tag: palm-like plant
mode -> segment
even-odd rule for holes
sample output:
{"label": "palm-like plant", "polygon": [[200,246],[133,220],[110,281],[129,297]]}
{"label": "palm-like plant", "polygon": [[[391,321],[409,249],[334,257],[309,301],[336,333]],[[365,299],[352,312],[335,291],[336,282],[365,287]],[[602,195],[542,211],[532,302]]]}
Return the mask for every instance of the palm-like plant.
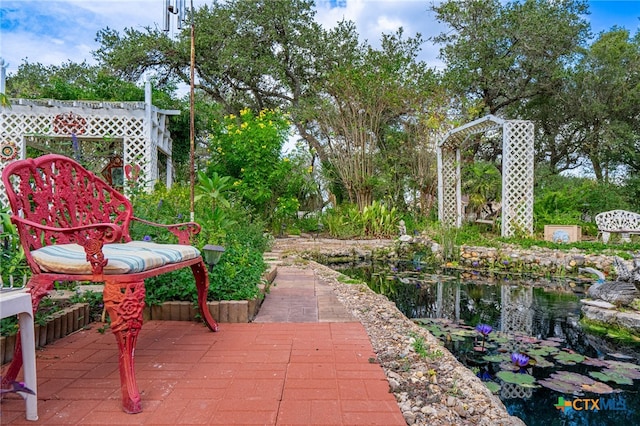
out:
{"label": "palm-like plant", "polygon": [[469,208],[473,210],[479,218],[479,216],[484,206],[488,203],[499,200],[501,191],[501,175],[496,166],[491,163],[479,161],[467,167],[464,172],[463,190],[469,195]]}
{"label": "palm-like plant", "polygon": [[194,198],[195,202],[203,198],[208,199],[212,206],[213,211],[219,206],[228,208],[230,205],[229,201],[226,199],[225,194],[232,186],[230,182],[231,176],[220,176],[215,172],[210,176],[200,170],[197,174],[198,178],[198,184],[196,188],[197,195]]}

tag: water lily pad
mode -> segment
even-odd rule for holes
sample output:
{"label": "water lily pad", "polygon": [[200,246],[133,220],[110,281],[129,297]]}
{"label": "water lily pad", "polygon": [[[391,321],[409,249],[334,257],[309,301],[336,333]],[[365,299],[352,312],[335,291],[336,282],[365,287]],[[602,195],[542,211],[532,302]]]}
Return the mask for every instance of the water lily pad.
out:
{"label": "water lily pad", "polygon": [[607,367],[609,366],[609,362],[605,360],[594,358],[586,357],[582,364],[591,366],[596,367]]}
{"label": "water lily pad", "polygon": [[515,341],[516,340],[523,343],[534,344],[532,343],[537,343],[540,341],[536,338],[531,336],[523,335],[516,335],[515,337]]}
{"label": "water lily pad", "polygon": [[605,370],[601,372],[589,372],[589,375],[594,378],[606,382],[615,382],[616,384],[627,385],[632,385],[633,381],[631,378],[624,376],[614,370]]}
{"label": "water lily pad", "polygon": [[634,359],[632,358],[634,357],[619,353],[608,353],[607,355],[614,358],[619,359]]}
{"label": "water lily pad", "polygon": [[424,327],[425,328],[433,335],[436,337],[440,337],[444,335],[446,333],[437,325],[433,325]]}
{"label": "water lily pad", "polygon": [[577,395],[578,396],[583,395],[583,390],[585,385],[593,386],[596,382],[596,381],[589,377],[580,374],[567,371],[560,371],[552,374],[549,378],[542,380],[538,380],[538,384],[561,393]]}
{"label": "water lily pad", "polygon": [[488,389],[494,394],[500,393],[499,392],[501,388],[501,385],[497,383],[492,381],[487,381],[489,382],[484,382]]}
{"label": "water lily pad", "polygon": [[452,335],[454,335],[464,337],[472,337],[477,336],[477,332],[474,331],[476,330],[467,330],[457,329],[456,331],[452,331]]}
{"label": "water lily pad", "polygon": [[535,378],[528,374],[523,374],[517,373],[510,371],[500,371],[495,375],[502,380],[507,383],[511,383],[519,385],[525,387],[536,387],[535,382]]}
{"label": "water lily pad", "polygon": [[542,346],[551,347],[557,347],[561,346],[561,343],[555,340],[548,339],[546,340],[542,340],[538,343]]}
{"label": "water lily pad", "polygon": [[610,368],[621,369],[640,370],[640,365],[635,364],[628,362],[610,360],[608,361]]}
{"label": "water lily pad", "polygon": [[595,383],[595,380],[587,376],[582,375],[578,373],[566,371],[560,371],[551,374],[551,378],[557,379],[574,385],[591,384]]}
{"label": "water lily pad", "polygon": [[528,355],[533,356],[542,356],[542,357],[557,353],[558,349],[554,347],[546,346],[548,347],[541,347],[533,349],[528,350],[526,351]]}
{"label": "water lily pad", "polygon": [[585,356],[576,353],[572,353],[561,351],[554,355],[557,362],[567,365],[574,365],[577,363],[581,363],[585,360]]}
{"label": "water lily pad", "polygon": [[544,358],[540,357],[536,357],[535,360],[535,364],[537,367],[544,368],[549,368],[554,366],[555,364],[549,361]]}
{"label": "water lily pad", "polygon": [[600,394],[606,394],[615,392],[615,390],[610,386],[604,383],[600,382],[596,382],[592,384],[586,384],[582,385],[582,389],[585,391]]}
{"label": "water lily pad", "polygon": [[489,336],[489,340],[496,343],[501,344],[507,343],[511,340],[505,335],[497,335],[493,334]]}
{"label": "water lily pad", "polygon": [[510,355],[506,353],[502,353],[502,354],[491,355],[487,355],[482,358],[484,360],[490,362],[498,362],[496,363],[510,361]]}
{"label": "water lily pad", "polygon": [[624,377],[626,377],[630,379],[636,380],[640,379],[640,371],[636,369],[632,368],[626,368],[613,365],[609,368],[602,371],[607,374],[610,371],[616,372],[618,374]]}
{"label": "water lily pad", "polygon": [[515,372],[520,370],[520,367],[517,366],[511,362],[510,357],[509,360],[500,363],[499,366],[501,370],[509,371],[513,371]]}
{"label": "water lily pad", "polygon": [[538,380],[538,384],[549,389],[565,394],[572,394],[578,396],[584,395],[583,394],[580,389],[576,388],[576,386],[572,384],[560,380],[550,379],[545,379],[541,380]]}

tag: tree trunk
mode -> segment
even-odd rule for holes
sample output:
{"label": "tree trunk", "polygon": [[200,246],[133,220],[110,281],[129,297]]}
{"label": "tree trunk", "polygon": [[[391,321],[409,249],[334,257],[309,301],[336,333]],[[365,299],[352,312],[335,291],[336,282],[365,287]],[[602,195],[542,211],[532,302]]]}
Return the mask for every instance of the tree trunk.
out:
{"label": "tree trunk", "polygon": [[356,201],[360,212],[362,212],[363,211],[365,207],[370,206],[372,203],[372,191],[369,189],[361,189],[356,191]]}

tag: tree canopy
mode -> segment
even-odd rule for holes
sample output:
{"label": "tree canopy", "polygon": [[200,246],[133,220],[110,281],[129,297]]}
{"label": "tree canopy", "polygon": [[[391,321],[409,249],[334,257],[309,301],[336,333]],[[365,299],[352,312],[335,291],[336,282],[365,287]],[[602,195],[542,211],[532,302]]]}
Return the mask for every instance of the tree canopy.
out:
{"label": "tree canopy", "polygon": [[[203,151],[208,140],[233,146],[233,135],[226,135],[221,124],[244,111],[282,111],[308,146],[308,153],[298,159],[313,169],[319,160],[332,192],[362,209],[376,199],[389,200],[398,206],[411,201],[427,207],[435,195],[435,144],[448,129],[490,113],[509,119],[534,120],[536,131],[536,162],[538,169],[554,175],[573,169],[591,169],[598,180],[606,181],[617,173],[628,176],[640,170],[640,35],[618,27],[592,37],[587,19],[588,3],[584,0],[528,0],[504,2],[499,0],[446,0],[431,6],[438,20],[449,27],[430,41],[440,45],[445,68],[437,71],[418,59],[424,40],[420,34],[406,35],[403,30],[382,35],[379,49],[359,40],[356,24],[346,20],[331,29],[324,29],[316,20],[313,0],[228,0],[196,8],[189,17],[195,28],[196,122],[200,170],[209,162],[219,162],[208,169],[223,173],[228,165],[241,178],[225,158]],[[143,75],[151,76],[155,84],[154,103],[166,108],[180,108],[185,112],[171,123],[177,153],[173,157],[181,162],[186,158],[188,110],[185,99],[175,99],[177,85],[190,83],[190,30],[187,25],[174,37],[156,28],[126,29],[121,33],[107,27],[97,33],[96,66],[68,63],[57,66],[25,63],[7,80],[8,97],[121,100],[142,100],[144,95],[139,83]],[[472,144],[464,159],[467,191],[476,191],[479,200],[498,197],[481,186],[484,168],[498,171],[502,153],[500,141],[488,139]],[[285,189],[252,200],[257,207],[284,205],[295,190]],[[244,147],[239,153],[257,155],[260,145]],[[280,184],[282,179],[270,177],[264,179]],[[252,189],[244,175],[243,185]],[[269,188],[256,184],[263,193]],[[282,137],[275,146],[282,148]],[[279,202],[275,193],[284,194]]]}

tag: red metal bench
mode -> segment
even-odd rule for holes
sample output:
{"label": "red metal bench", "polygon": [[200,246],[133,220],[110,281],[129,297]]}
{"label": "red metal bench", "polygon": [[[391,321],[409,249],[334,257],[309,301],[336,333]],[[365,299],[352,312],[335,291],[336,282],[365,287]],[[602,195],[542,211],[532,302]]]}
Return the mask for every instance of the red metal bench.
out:
{"label": "red metal bench", "polygon": [[[118,342],[123,411],[136,414],[142,410],[140,396],[135,379],[134,354],[137,337],[142,327],[145,292],[144,279],[188,266],[192,269],[197,286],[199,311],[210,330],[217,331],[217,324],[210,314],[206,302],[209,283],[207,269],[198,249],[189,245],[190,237],[200,232],[200,226],[193,222],[170,225],[157,224],[134,217],[131,203],[121,194],[76,162],[64,156],[52,154],[33,159],[20,160],[7,165],[2,175],[12,213],[12,220],[16,226],[32,275],[27,285],[31,293],[34,313],[42,299],[53,287],[55,281],[79,281],[104,282],[103,300],[111,321],[111,328]],[[129,228],[132,221],[163,227],[178,238],[178,244],[159,244],[143,241],[132,241]],[[22,365],[21,349],[17,338],[16,354],[3,379],[3,386],[15,379]]]}

